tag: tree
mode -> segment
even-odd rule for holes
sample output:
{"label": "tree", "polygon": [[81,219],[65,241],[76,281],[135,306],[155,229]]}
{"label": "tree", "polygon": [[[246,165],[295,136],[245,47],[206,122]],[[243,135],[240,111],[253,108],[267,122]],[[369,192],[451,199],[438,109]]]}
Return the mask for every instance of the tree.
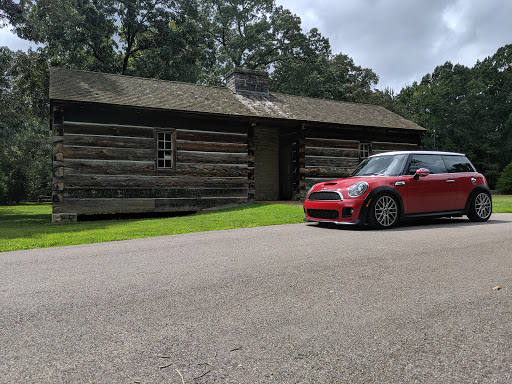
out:
{"label": "tree", "polygon": [[47,115],[49,108],[47,97],[48,92],[47,61],[38,53],[31,50],[27,53],[11,51],[4,47],[0,47],[0,56],[1,89],[0,98],[0,201],[4,203],[11,202],[19,202],[28,198],[35,198],[41,195],[49,195],[51,191],[51,134],[49,128]]}
{"label": "tree", "polygon": [[321,79],[325,75],[331,53],[331,48],[328,39],[323,37],[316,29],[312,29],[300,43],[300,47],[296,49],[293,57],[276,63],[274,70],[270,77],[270,85],[273,90],[285,93],[303,96],[320,97],[329,97],[328,94],[322,87]]}
{"label": "tree", "polygon": [[397,103],[401,104],[406,117],[411,119],[427,129],[423,142],[423,148],[442,150],[464,152],[486,176],[491,186],[495,185],[500,171],[512,158],[512,46],[509,45],[499,49],[496,54],[470,68],[448,62],[441,66],[436,67],[433,73],[425,75],[420,84],[416,83],[403,89],[397,97]]}
{"label": "tree", "polygon": [[8,24],[13,24],[17,22],[21,19],[22,15],[22,9],[20,5],[16,3],[12,0],[0,0],[0,28],[4,27]]}
{"label": "tree", "polygon": [[509,163],[504,169],[497,183],[497,188],[501,190],[506,193],[512,193],[512,163]]}
{"label": "tree", "polygon": [[327,54],[325,50],[305,57],[305,60],[297,59],[277,64],[275,70],[272,74],[272,83],[275,89],[282,92],[304,96],[355,102],[369,102],[372,94],[372,87],[378,83],[378,76],[370,69],[357,66],[349,56],[341,53],[336,55]]}
{"label": "tree", "polygon": [[217,72],[222,75],[235,66],[241,66],[251,69],[267,69],[276,62],[286,60],[291,57],[303,37],[299,18],[281,6],[276,6],[274,0],[207,0],[200,3],[199,23],[202,29],[211,40],[215,48],[217,61]]}
{"label": "tree", "polygon": [[5,10],[11,19],[16,32],[20,37],[43,45],[46,52],[51,59],[51,65],[120,74],[145,75],[148,71],[152,77],[174,80],[181,79],[196,81],[199,77],[209,52],[204,46],[197,23],[191,19],[197,11],[194,3],[188,0],[177,1],[169,0],[27,0],[22,3],[23,17],[15,18],[10,8]]}
{"label": "tree", "polygon": [[384,90],[374,89],[368,96],[366,100],[368,103],[381,106],[397,114],[407,118],[408,112],[403,104],[398,102],[399,95],[395,94],[394,90],[386,87]]}
{"label": "tree", "polygon": [[329,40],[321,35],[315,27],[300,40],[300,45],[295,49],[294,56],[288,59],[277,62],[271,76],[271,85],[274,90],[285,93],[303,96],[357,102],[367,102],[371,96],[372,88],[378,81],[378,76],[370,69],[357,66],[351,57],[342,53],[333,55],[330,47]]}
{"label": "tree", "polygon": [[218,84],[223,75],[234,66],[271,71],[270,86],[272,90],[298,95],[355,101],[365,98],[379,78],[370,70],[356,66],[351,58],[345,55],[332,55],[328,39],[322,36],[315,28],[307,33],[302,31],[300,18],[281,6],[276,6],[275,0],[207,0],[200,3],[199,10],[199,23],[206,36],[210,38],[216,53],[216,62],[210,77],[211,82]]}
{"label": "tree", "polygon": [[499,48],[495,54],[483,60],[482,62],[478,61],[474,67],[475,77],[482,85],[479,91],[481,97],[484,101],[481,106],[480,112],[485,131],[489,134],[496,138],[498,151],[496,158],[501,169],[512,161],[512,44]]}

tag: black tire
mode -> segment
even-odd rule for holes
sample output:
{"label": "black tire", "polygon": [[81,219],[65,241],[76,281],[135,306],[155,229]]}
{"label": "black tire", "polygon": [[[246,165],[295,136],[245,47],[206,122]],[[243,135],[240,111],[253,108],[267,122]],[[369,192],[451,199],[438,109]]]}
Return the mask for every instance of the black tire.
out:
{"label": "black tire", "polygon": [[400,206],[396,198],[389,194],[383,194],[376,197],[371,203],[368,215],[368,225],[374,229],[388,229],[396,226],[400,218]]}
{"label": "black tire", "polygon": [[491,197],[489,193],[485,191],[480,191],[475,194],[470,203],[468,213],[467,215],[470,221],[479,222],[487,221],[490,217],[492,213],[492,201]]}

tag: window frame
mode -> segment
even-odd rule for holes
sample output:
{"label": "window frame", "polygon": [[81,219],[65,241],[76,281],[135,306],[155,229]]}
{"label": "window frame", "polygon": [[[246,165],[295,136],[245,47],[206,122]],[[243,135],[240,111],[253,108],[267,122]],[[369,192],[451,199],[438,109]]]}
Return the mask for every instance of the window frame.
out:
{"label": "window frame", "polygon": [[[176,128],[155,128],[154,133],[154,152],[155,170],[165,172],[172,172],[176,170],[176,158],[177,160],[176,151]],[[163,166],[159,166],[159,156],[161,152],[166,152],[170,150],[165,147],[165,143],[163,149],[158,148],[161,141],[159,137],[160,134],[171,135],[171,139],[167,141],[164,135],[164,143],[170,142],[171,160],[171,167]]]}
{"label": "window frame", "polygon": [[[425,168],[429,169],[430,173],[439,175],[442,174],[447,174],[449,173],[445,163],[441,155],[442,154],[426,154],[416,153],[418,154],[412,153],[408,161],[408,165],[405,170],[406,174],[410,176],[414,175],[417,169],[421,168]],[[415,156],[420,157],[425,157],[438,158],[438,163],[441,163],[443,167],[445,172],[434,172],[435,168],[431,166],[435,163],[431,163],[429,167],[428,164],[420,164],[411,169],[413,162]]]}
{"label": "window frame", "polygon": [[[363,142],[365,143],[359,143],[359,161],[361,162],[366,159],[372,155],[372,148],[371,143],[367,142]],[[367,156],[363,156],[363,152],[367,152]],[[364,147],[365,149],[362,148]]]}
{"label": "window frame", "polygon": [[[454,155],[442,155],[443,160],[445,163],[448,173],[472,173],[476,172],[476,170],[474,166],[471,162],[466,156]],[[453,162],[449,163],[449,159],[455,159],[457,158],[465,160],[463,161],[468,167],[468,169],[460,170],[454,169],[455,162]],[[450,165],[450,168],[447,166]]]}

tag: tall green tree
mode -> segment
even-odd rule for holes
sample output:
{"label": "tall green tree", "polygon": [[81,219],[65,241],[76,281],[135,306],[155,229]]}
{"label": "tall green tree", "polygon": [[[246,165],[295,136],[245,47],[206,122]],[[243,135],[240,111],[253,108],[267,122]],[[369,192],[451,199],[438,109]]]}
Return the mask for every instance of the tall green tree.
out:
{"label": "tall green tree", "polygon": [[314,28],[306,36],[306,45],[297,56],[289,60],[277,63],[271,77],[271,83],[274,89],[280,92],[304,96],[355,102],[369,102],[375,85],[378,81],[378,76],[370,69],[357,66],[351,57],[341,54],[332,55],[328,40],[322,37]]}
{"label": "tall green tree", "polygon": [[423,148],[431,149],[465,152],[486,176],[493,188],[496,183],[499,173],[512,159],[512,44],[499,49],[494,55],[478,63],[472,68],[448,62],[435,68],[432,74],[425,75],[420,83],[416,83],[403,89],[395,100],[401,106],[396,111],[402,111],[404,116],[413,120],[428,129],[423,141]]}
{"label": "tall green tree", "polygon": [[408,112],[403,104],[398,102],[399,94],[396,94],[394,90],[387,87],[383,90],[375,89],[370,93],[366,99],[367,103],[381,106],[399,115],[409,118]]}
{"label": "tall green tree", "polygon": [[15,17],[13,8],[5,9],[5,13],[10,16],[16,33],[22,38],[42,45],[52,61],[51,65],[113,73],[147,76],[172,80],[181,79],[196,81],[208,60],[209,49],[205,49],[204,42],[197,24],[194,20],[197,10],[193,2],[188,0],[26,0],[21,3],[22,17]]}
{"label": "tall green tree", "polygon": [[489,136],[496,139],[498,143],[496,156],[501,170],[512,161],[512,44],[499,48],[495,54],[483,60],[482,62],[478,61],[473,69],[475,79],[480,85],[478,92],[479,99],[482,100],[480,110],[481,122],[483,130]]}
{"label": "tall green tree", "polygon": [[276,6],[275,0],[207,0],[199,2],[199,24],[209,40],[213,45],[216,55],[215,67],[211,74],[219,80],[230,69],[236,66],[240,66],[251,69],[269,70],[277,64],[294,58],[303,48],[306,37],[302,31],[300,18],[281,6]]}
{"label": "tall green tree", "polygon": [[214,42],[218,53],[219,64],[230,66],[243,66],[251,69],[262,68],[274,62],[282,54],[286,53],[295,36],[301,34],[300,20],[288,11],[276,6],[273,0],[205,0],[200,7],[200,22],[202,28]]}
{"label": "tall green tree", "polygon": [[22,7],[17,3],[12,0],[0,0],[0,29],[6,26],[9,24],[13,24],[17,22],[22,16]]}
{"label": "tall green tree", "polygon": [[19,201],[51,194],[51,137],[47,115],[49,108],[47,97],[48,92],[47,61],[38,53],[30,50],[26,53],[20,51],[13,52],[4,47],[0,47],[0,72],[1,76],[0,107],[0,202],[6,203]]}
{"label": "tall green tree", "polygon": [[497,182],[497,188],[501,190],[502,192],[510,194],[512,193],[512,163],[511,163],[506,166],[505,167]]}

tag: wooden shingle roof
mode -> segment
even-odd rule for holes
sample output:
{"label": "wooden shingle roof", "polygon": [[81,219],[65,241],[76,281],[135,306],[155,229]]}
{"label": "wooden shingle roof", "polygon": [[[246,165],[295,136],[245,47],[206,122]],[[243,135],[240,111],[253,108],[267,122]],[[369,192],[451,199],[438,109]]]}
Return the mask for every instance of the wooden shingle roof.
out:
{"label": "wooden shingle roof", "polygon": [[50,68],[50,99],[55,100],[96,103],[201,113],[232,116],[294,120],[304,122],[314,122],[423,131],[422,127],[380,106],[294,96],[285,94],[271,93],[267,96],[249,96],[234,94],[228,88],[110,74],[75,70]]}

